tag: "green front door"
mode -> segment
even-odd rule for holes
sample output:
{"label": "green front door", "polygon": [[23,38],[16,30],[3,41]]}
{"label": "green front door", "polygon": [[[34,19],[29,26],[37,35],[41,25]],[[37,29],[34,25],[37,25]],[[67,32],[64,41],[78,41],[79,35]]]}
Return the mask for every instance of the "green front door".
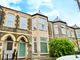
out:
{"label": "green front door", "polygon": [[25,43],[21,42],[20,44],[19,42],[19,50],[18,54],[19,52],[19,57],[22,58],[26,57],[25,56],[26,50],[25,51],[26,47]]}

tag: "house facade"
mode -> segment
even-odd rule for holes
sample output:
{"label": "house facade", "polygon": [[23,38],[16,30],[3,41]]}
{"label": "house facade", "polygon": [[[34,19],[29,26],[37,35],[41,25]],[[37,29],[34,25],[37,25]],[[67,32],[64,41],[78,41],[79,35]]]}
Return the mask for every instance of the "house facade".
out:
{"label": "house facade", "polygon": [[22,58],[26,59],[30,60],[28,59],[33,59],[37,58],[41,56],[45,56],[44,57],[48,55],[48,49],[49,51],[48,46],[49,35],[48,32],[48,17],[41,14],[37,13],[33,15],[32,15],[18,11],[11,9],[6,7],[0,6],[0,60],[4,59],[8,59],[6,58],[10,59],[13,58],[13,55],[14,51],[16,56],[15,57],[17,56],[17,59],[24,59]]}
{"label": "house facade", "polygon": [[8,59],[6,58],[11,59],[13,56],[14,51],[15,53],[15,59],[17,56],[17,59],[29,59],[27,60],[31,59],[29,60],[33,59],[35,60],[35,59],[39,60],[39,58],[43,58],[50,57],[48,56],[49,52],[48,44],[49,38],[54,38],[59,37],[59,38],[61,37],[68,38],[72,41],[75,41],[77,43],[78,47],[79,50],[80,38],[80,27],[76,26],[77,25],[71,26],[73,27],[67,25],[67,23],[59,19],[61,18],[57,17],[54,21],[48,21],[48,17],[40,13],[41,12],[32,15],[22,12],[11,9],[6,7],[0,6],[0,60],[4,59]]}
{"label": "house facade", "polygon": [[14,10],[4,7],[0,6],[0,60],[2,60],[2,58],[5,59],[7,59],[8,56],[8,59],[11,59],[14,52],[15,51],[18,59],[19,58],[24,58],[28,57],[29,58],[31,54],[32,56],[31,51],[31,47],[32,33],[31,28],[32,30],[31,19],[31,15],[19,12],[19,11]]}
{"label": "house facade", "polygon": [[32,50],[33,56],[31,57],[36,58],[41,57],[45,56],[44,57],[48,56],[49,52],[48,45],[49,38],[48,29],[48,17],[41,14],[42,13],[37,13],[33,15],[32,16]]}

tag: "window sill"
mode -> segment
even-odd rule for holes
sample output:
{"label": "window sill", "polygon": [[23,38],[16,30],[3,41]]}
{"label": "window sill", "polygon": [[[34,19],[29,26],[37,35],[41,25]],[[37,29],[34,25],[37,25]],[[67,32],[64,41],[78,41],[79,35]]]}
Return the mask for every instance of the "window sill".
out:
{"label": "window sill", "polygon": [[39,54],[37,53],[32,53],[35,54]]}
{"label": "window sill", "polygon": [[48,53],[39,53],[42,54],[50,54]]}
{"label": "window sill", "polygon": [[[48,53],[39,53],[42,54],[50,54]],[[35,54],[39,54],[37,53],[32,53]]]}

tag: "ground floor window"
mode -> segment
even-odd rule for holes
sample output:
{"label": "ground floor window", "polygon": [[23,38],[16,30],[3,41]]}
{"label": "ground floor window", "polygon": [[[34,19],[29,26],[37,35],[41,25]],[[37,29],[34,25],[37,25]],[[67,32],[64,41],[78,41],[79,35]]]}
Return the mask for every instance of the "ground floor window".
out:
{"label": "ground floor window", "polygon": [[11,42],[7,42],[7,50],[12,50],[13,43]]}
{"label": "ground floor window", "polygon": [[46,47],[48,47],[48,43],[47,38],[41,37],[40,40],[40,47],[41,53],[47,53],[48,52],[48,48]]}
{"label": "ground floor window", "polygon": [[36,37],[33,38],[34,44],[34,53],[37,53],[37,41]]}
{"label": "ground floor window", "polygon": [[13,46],[13,41],[11,37],[9,37],[6,39],[7,45],[7,50],[12,50]]}

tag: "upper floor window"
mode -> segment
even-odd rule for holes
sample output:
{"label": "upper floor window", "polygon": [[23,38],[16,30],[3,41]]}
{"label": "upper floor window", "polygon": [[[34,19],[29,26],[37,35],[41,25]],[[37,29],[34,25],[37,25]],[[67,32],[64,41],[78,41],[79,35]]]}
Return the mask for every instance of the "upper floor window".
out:
{"label": "upper floor window", "polygon": [[39,25],[38,26],[39,30],[47,30],[47,19],[42,18],[40,17],[38,21]]}
{"label": "upper floor window", "polygon": [[75,37],[74,31],[71,30],[71,37]]}
{"label": "upper floor window", "polygon": [[54,25],[53,29],[54,27],[54,34],[59,34],[58,27],[58,25]]}
{"label": "upper floor window", "polygon": [[65,26],[61,26],[61,30],[62,34],[66,34],[66,27]]}
{"label": "upper floor window", "polygon": [[36,18],[33,18],[32,21],[32,30],[36,30],[37,26],[36,27],[37,21],[36,23]]}
{"label": "upper floor window", "polygon": [[77,37],[80,38],[80,31],[77,31]]}
{"label": "upper floor window", "polygon": [[14,14],[10,13],[8,13],[6,17],[6,26],[9,27],[14,27],[14,24],[15,18]]}
{"label": "upper floor window", "polygon": [[20,17],[20,28],[23,29],[27,29],[27,21],[26,17]]}
{"label": "upper floor window", "polygon": [[67,29],[67,33],[68,37],[71,37],[71,34],[69,29]]}

